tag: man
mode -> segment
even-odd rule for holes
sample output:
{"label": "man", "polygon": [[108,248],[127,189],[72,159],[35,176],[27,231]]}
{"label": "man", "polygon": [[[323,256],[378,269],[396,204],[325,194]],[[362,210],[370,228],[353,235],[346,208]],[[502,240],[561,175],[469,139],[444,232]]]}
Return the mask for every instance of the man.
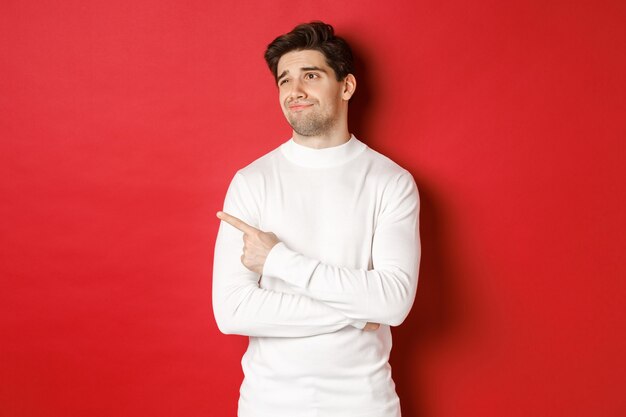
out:
{"label": "man", "polygon": [[215,249],[213,287],[213,307],[217,323],[222,333],[249,335],[249,346],[242,360],[245,377],[240,390],[239,417],[295,417],[304,416],[371,417],[399,417],[400,407],[388,362],[391,346],[390,326],[398,326],[408,314],[415,296],[420,252],[418,229],[418,192],[410,173],[350,135],[347,123],[348,103],[356,88],[351,49],[344,40],[334,35],[332,26],[319,22],[301,25],[269,44],[265,57],[277,83],[281,107],[294,133],[290,140],[236,173],[227,192]]}

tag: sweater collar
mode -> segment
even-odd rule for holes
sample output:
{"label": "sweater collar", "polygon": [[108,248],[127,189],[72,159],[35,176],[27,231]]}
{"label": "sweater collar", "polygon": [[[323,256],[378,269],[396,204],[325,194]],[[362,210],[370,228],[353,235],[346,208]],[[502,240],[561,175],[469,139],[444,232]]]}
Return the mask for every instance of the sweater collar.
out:
{"label": "sweater collar", "polygon": [[280,147],[282,154],[290,161],[295,164],[309,168],[326,168],[343,164],[351,160],[361,153],[367,147],[352,134],[350,138],[347,142],[340,145],[327,148],[317,149],[304,146],[297,143],[292,139],[282,144]]}

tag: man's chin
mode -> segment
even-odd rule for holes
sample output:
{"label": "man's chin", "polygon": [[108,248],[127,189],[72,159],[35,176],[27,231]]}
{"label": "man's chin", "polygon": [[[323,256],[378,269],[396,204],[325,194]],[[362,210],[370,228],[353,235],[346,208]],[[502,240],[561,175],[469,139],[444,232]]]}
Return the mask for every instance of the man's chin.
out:
{"label": "man's chin", "polygon": [[324,133],[329,130],[332,124],[328,123],[321,123],[316,120],[304,119],[296,120],[293,118],[288,118],[287,120],[289,124],[292,128],[294,132],[301,136],[307,137],[310,136],[318,136]]}

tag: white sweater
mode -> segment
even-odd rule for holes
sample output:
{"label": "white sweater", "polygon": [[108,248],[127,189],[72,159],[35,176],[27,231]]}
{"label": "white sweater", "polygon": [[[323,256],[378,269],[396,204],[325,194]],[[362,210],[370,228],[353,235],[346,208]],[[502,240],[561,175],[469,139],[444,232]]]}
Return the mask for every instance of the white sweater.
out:
{"label": "white sweater", "polygon": [[[352,136],[348,142],[339,146],[317,150],[299,145],[291,140],[242,169],[234,177],[226,195],[224,211],[259,229],[275,233],[281,242],[270,251],[261,277],[245,268],[240,261],[243,244],[241,232],[224,222],[220,225],[215,248],[213,283],[213,308],[218,326],[223,333],[250,336],[248,348],[242,360],[245,377],[240,390],[239,417],[399,417],[400,408],[388,361],[392,344],[390,326],[398,326],[408,314],[415,296],[420,255],[418,228],[419,200],[415,183],[410,173]],[[381,323],[377,331],[361,331],[366,322]]]}

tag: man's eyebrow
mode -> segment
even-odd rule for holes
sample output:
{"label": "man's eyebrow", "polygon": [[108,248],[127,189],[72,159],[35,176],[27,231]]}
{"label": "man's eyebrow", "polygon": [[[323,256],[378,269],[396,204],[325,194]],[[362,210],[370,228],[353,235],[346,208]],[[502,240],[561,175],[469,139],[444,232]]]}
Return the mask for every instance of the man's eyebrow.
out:
{"label": "man's eyebrow", "polygon": [[301,71],[319,71],[325,73],[327,73],[328,72],[324,69],[316,66],[313,66],[309,67],[303,67],[302,66]]}
{"label": "man's eyebrow", "polygon": [[281,78],[285,77],[288,73],[290,71],[286,70],[284,71],[280,74],[281,75],[277,77],[277,82],[281,80]]}
{"label": "man's eyebrow", "polygon": [[[320,67],[315,66],[312,66],[308,67],[301,67],[300,70],[303,71],[319,71],[324,73],[328,73],[328,71]],[[277,82],[278,82],[290,72],[286,70],[285,69],[277,78]]]}

